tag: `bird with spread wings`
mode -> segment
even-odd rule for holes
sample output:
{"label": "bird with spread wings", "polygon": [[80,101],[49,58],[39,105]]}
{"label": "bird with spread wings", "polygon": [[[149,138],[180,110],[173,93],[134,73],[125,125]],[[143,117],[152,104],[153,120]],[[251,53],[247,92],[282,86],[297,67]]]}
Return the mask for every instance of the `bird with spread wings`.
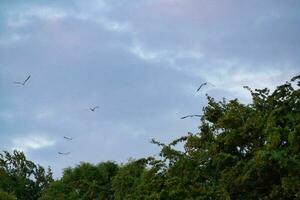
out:
{"label": "bird with spread wings", "polygon": [[63,136],[64,139],[69,140],[73,140],[73,138],[71,137]]}
{"label": "bird with spread wings", "polygon": [[181,117],[180,119],[184,119],[190,117],[202,117],[202,115],[199,115],[195,114],[193,115],[189,115]]}
{"label": "bird with spread wings", "polygon": [[58,154],[63,155],[68,155],[72,152],[58,152]]}
{"label": "bird with spread wings", "polygon": [[209,82],[205,82],[201,84],[196,91],[196,92],[200,91],[202,87],[208,85],[208,84],[214,87],[215,87],[215,85]]}
{"label": "bird with spread wings", "polygon": [[14,84],[17,84],[25,86],[26,82],[31,78],[31,75],[30,75],[22,82],[14,82]]}
{"label": "bird with spread wings", "polygon": [[98,106],[93,107],[89,108],[89,110],[93,112],[100,107]]}

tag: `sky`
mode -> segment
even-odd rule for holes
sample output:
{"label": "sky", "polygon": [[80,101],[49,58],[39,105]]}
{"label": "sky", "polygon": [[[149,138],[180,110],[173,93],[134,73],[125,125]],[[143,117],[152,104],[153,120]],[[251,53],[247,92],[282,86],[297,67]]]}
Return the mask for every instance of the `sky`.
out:
{"label": "sky", "polygon": [[[196,133],[199,122],[199,118],[179,119],[186,114],[201,114],[203,106],[207,104],[206,93],[218,100],[238,98],[242,103],[249,103],[251,99],[249,92],[242,87],[246,85],[252,88],[273,88],[300,73],[300,0],[254,0],[250,1],[230,0],[106,0],[18,1],[2,0],[0,6],[0,151],[17,149],[25,152],[27,158],[45,167],[50,166],[54,172],[54,177],[59,177],[65,167],[75,167],[81,162],[99,163],[110,159],[123,164],[130,158],[139,158],[159,153],[159,148],[150,143],[151,137],[167,143],[190,132]],[[208,85],[196,93],[197,86],[206,81],[213,83],[215,87]],[[12,83],[25,80],[30,74],[31,76],[25,86]],[[72,152],[66,156],[58,155],[58,152]],[[88,109],[94,106],[100,106],[93,112]],[[73,141],[65,140],[63,136],[72,137]]]}

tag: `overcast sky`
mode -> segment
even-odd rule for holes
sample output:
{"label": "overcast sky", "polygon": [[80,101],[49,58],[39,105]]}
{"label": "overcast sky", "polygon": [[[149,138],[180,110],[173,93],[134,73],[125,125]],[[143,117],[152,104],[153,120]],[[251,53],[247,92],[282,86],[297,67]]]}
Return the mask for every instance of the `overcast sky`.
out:
{"label": "overcast sky", "polygon": [[[178,119],[187,114],[200,114],[207,101],[205,97],[206,92],[217,99],[224,97],[228,99],[237,98],[246,103],[250,100],[249,94],[241,87],[247,85],[253,88],[273,87],[284,82],[300,72],[300,0],[253,0],[249,1],[231,0],[113,0],[84,1],[80,0],[50,1],[21,1],[1,0],[0,6],[0,150],[8,150],[17,149],[25,151],[28,158],[46,167],[50,165],[54,171],[56,177],[60,176],[62,169],[69,166],[74,166],[81,161],[96,163],[112,159],[119,163],[127,161],[129,157],[138,158],[156,153],[160,150],[148,141],[153,138],[166,143],[190,131],[196,133],[199,119]],[[208,86],[196,94],[197,86],[206,81],[213,83],[216,87]],[[31,77],[25,86],[13,84],[14,81],[23,81],[29,74]],[[58,155],[58,151],[72,153],[66,157]],[[89,111],[88,107],[97,106],[101,107],[94,112]],[[65,140],[62,136],[73,137],[72,141]]]}

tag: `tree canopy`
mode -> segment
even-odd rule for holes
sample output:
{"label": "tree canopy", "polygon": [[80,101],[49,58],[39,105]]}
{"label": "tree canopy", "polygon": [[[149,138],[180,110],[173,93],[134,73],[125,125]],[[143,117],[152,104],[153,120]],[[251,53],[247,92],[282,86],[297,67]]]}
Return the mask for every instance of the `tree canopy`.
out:
{"label": "tree canopy", "polygon": [[[153,138],[152,143],[157,145],[161,148],[159,157],[147,157],[136,160],[130,160],[126,163],[120,165],[110,161],[97,164],[82,163],[76,167],[65,169],[62,177],[55,181],[51,182],[50,174],[29,162],[25,161],[22,153],[14,152],[14,158],[6,152],[5,156],[1,155],[0,182],[0,189],[7,193],[0,192],[0,195],[15,195],[19,199],[35,199],[40,196],[42,191],[41,200],[62,199],[107,199],[160,199],[164,200],[201,199],[300,199],[300,76],[296,76],[289,81],[279,86],[272,92],[267,88],[253,90],[246,86],[252,97],[252,102],[248,104],[240,103],[238,99],[217,101],[213,98],[208,96],[208,104],[203,109],[203,115],[200,120],[199,131],[195,133],[189,133],[167,144],[161,143]],[[183,145],[184,150],[179,150],[178,145]],[[28,198],[28,194],[34,194],[34,196]],[[32,173],[35,180],[30,179]]]}
{"label": "tree canopy", "polygon": [[113,162],[109,161],[107,162],[103,162],[97,165],[86,163],[82,163],[74,168],[68,168],[64,170],[63,177],[59,180],[55,181],[41,199],[43,200],[62,199],[71,199],[69,200],[78,199],[86,200],[91,199],[113,199],[112,183],[112,179],[116,174],[118,170],[118,165]]}
{"label": "tree canopy", "polygon": [[[5,199],[5,198],[9,199],[10,194],[13,194],[17,199],[22,200],[33,200],[38,199],[45,190],[53,180],[52,177],[52,173],[50,167],[46,173],[44,168],[39,165],[36,165],[34,162],[27,160],[23,152],[15,151],[14,150],[12,154],[4,150],[4,154],[0,154],[0,192],[0,196]],[[5,195],[8,197],[4,197]]]}

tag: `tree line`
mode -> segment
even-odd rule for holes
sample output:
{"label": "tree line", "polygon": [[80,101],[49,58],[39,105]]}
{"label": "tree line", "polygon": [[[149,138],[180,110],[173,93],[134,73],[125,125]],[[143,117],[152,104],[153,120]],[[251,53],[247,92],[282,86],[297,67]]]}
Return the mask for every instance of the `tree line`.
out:
{"label": "tree line", "polygon": [[[164,200],[223,199],[300,199],[300,75],[279,86],[272,92],[267,88],[253,90],[246,86],[252,97],[252,102],[248,104],[241,104],[238,99],[217,101],[213,98],[208,96],[208,103],[203,109],[203,115],[200,120],[199,131],[195,133],[189,133],[167,144],[161,143],[153,138],[152,143],[160,147],[159,157],[147,157],[140,159],[130,160],[122,165],[112,161],[102,162],[98,164],[81,163],[75,167],[65,169],[61,178],[53,180],[50,167],[47,171],[42,167],[26,159],[24,153],[16,151],[10,152],[4,151],[0,156],[0,200],[18,199],[23,200],[80,200],[105,200],[160,199]],[[178,150],[178,145],[183,145],[184,150]]]}

